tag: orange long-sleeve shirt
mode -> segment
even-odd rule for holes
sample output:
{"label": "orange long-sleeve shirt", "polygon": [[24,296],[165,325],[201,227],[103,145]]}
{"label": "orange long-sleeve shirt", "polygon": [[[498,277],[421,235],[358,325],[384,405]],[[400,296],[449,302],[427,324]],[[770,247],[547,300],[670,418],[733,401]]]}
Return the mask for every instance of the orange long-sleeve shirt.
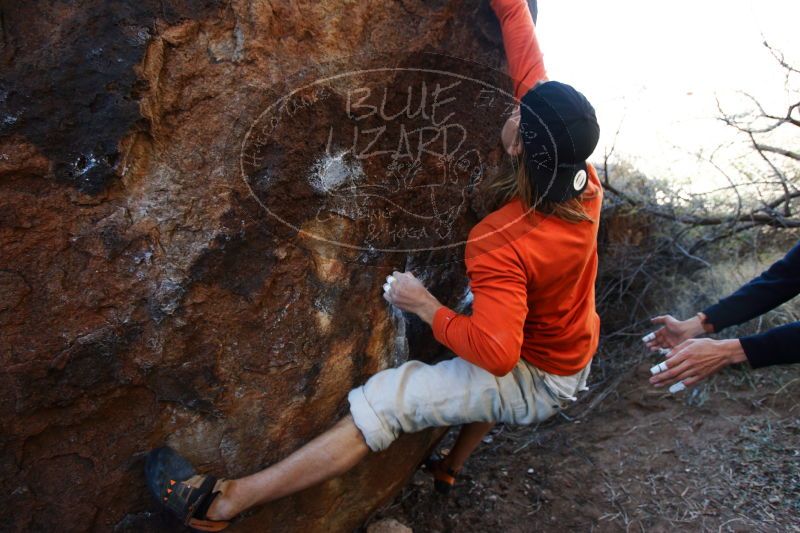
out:
{"label": "orange long-sleeve shirt", "polygon": [[500,22],[503,39],[503,43],[507,58],[509,74],[513,83],[513,93],[516,99],[520,100],[539,80],[547,80],[546,70],[544,65],[543,54],[539,46],[531,13],[526,0],[491,0],[490,4]]}
{"label": "orange long-sleeve shirt", "polygon": [[[434,337],[460,357],[497,375],[507,374],[522,357],[544,371],[560,375],[574,374],[587,366],[598,346],[600,321],[595,309],[595,285],[597,269],[597,232],[603,194],[595,169],[589,165],[589,183],[581,198],[585,209],[595,222],[571,223],[553,216],[526,213],[520,200],[513,200],[486,217],[471,230],[465,252],[467,273],[474,297],[471,316],[460,315],[445,306],[436,311],[432,324]],[[545,79],[545,70],[527,3],[523,0],[492,0],[491,4],[501,23],[510,72],[515,85],[514,94],[519,99],[541,79]]]}
{"label": "orange long-sleeve shirt", "polygon": [[460,357],[497,375],[507,374],[522,357],[544,371],[559,375],[571,375],[585,367],[594,355],[599,341],[600,320],[595,309],[595,285],[597,270],[597,232],[603,194],[595,169],[589,164],[589,182],[582,198],[584,209],[596,222],[572,223],[553,216],[526,213],[520,200],[514,200],[484,218],[470,233],[466,251],[466,267],[473,295],[472,316],[459,314],[444,306],[435,313],[432,325],[434,337]]}

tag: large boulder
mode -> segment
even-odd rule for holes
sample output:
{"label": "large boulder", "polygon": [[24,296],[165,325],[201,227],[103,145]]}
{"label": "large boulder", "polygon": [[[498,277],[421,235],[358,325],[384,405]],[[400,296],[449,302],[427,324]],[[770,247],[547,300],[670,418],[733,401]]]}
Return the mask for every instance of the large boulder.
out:
{"label": "large boulder", "polygon": [[[3,525],[14,530],[161,530],[171,527],[145,490],[142,458],[150,448],[169,443],[203,470],[227,477],[249,473],[276,461],[324,430],[347,411],[347,392],[379,370],[413,358],[429,361],[443,354],[426,325],[393,309],[380,297],[384,277],[394,269],[414,269],[442,301],[454,307],[464,302],[463,240],[482,213],[480,182],[505,168],[498,132],[508,109],[510,83],[501,74],[504,63],[498,24],[485,4],[460,0],[377,2],[226,0],[40,0],[0,3],[0,369],[0,471]],[[343,477],[257,510],[238,524],[240,531],[346,531],[355,528],[398,490],[441,432],[429,431],[405,436]]]}

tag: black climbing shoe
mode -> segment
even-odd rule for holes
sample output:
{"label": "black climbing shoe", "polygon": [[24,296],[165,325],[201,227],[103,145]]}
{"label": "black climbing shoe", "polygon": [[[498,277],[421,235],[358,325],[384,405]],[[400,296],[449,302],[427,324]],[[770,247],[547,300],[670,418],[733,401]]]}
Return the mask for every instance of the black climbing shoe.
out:
{"label": "black climbing shoe", "polygon": [[197,474],[191,464],[173,449],[168,447],[161,447],[150,451],[146,459],[145,474],[149,490],[161,505],[179,519],[185,525],[196,531],[220,531],[228,526],[230,522],[209,520],[206,514],[212,502],[221,491],[222,480],[209,475]]}

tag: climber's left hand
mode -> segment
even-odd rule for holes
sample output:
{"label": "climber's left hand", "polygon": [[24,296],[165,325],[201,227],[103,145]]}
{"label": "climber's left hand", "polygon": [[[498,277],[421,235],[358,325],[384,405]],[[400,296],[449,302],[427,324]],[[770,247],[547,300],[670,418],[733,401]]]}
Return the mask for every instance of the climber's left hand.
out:
{"label": "climber's left hand", "polygon": [[394,271],[385,283],[383,296],[385,300],[404,311],[415,313],[428,324],[432,324],[434,313],[442,305],[411,272],[404,272]]}

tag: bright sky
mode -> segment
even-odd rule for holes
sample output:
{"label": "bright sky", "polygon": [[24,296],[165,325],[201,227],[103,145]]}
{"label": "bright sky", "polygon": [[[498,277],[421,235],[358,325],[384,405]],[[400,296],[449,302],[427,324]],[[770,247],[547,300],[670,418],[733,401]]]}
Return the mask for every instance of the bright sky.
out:
{"label": "bright sky", "polygon": [[709,152],[732,137],[734,133],[713,118],[717,115],[715,95],[739,112],[747,108],[735,93],[745,91],[760,99],[767,109],[780,114],[785,113],[789,98],[784,87],[784,72],[761,43],[765,38],[796,66],[800,66],[800,0],[672,0],[668,2],[633,0],[539,0],[539,23],[537,30],[550,79],[568,82],[584,93],[596,108],[601,126],[601,139],[593,160],[602,161],[604,147],[612,145],[615,131],[622,124],[615,151],[650,176],[668,177],[681,181],[691,179],[693,189],[706,189],[700,183],[718,183],[721,177],[708,167],[703,168],[692,155],[701,150]]}

